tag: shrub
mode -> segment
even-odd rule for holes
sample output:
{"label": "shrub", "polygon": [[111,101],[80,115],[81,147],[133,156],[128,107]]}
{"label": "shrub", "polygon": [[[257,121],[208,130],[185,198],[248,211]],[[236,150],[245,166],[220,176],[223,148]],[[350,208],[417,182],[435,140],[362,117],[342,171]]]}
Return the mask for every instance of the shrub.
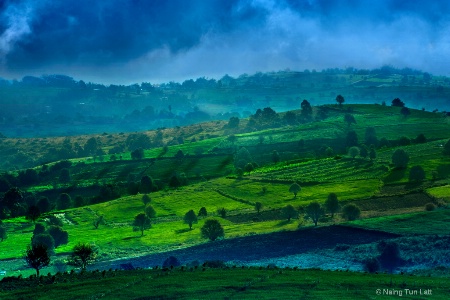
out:
{"label": "shrub", "polygon": [[219,208],[221,209],[217,209],[219,210],[217,211],[219,215],[223,218],[225,218],[227,213],[226,209],[224,208]]}
{"label": "shrub", "polygon": [[373,273],[378,272],[380,269],[380,264],[378,260],[378,259],[373,257],[373,258],[366,259],[363,263],[363,267],[366,272]]}
{"label": "shrub", "polygon": [[207,215],[207,211],[205,207],[201,207],[201,209],[199,211],[198,215],[199,217],[202,216],[206,217]]}
{"label": "shrub", "polygon": [[48,234],[50,234],[53,238],[54,240],[54,244],[55,248],[63,244],[67,244],[68,242],[68,232],[64,230],[59,226],[53,226],[55,225],[48,227]]}
{"label": "shrub", "polygon": [[398,149],[393,153],[392,158],[392,163],[398,168],[406,168],[407,165],[409,161],[409,155],[402,149]]}
{"label": "shrub", "polygon": [[176,267],[181,265],[180,261],[175,257],[174,256],[170,256],[166,259],[165,259],[162,266],[165,268],[172,267]]}
{"label": "shrub", "polygon": [[299,214],[297,210],[291,205],[286,205],[286,206],[282,208],[282,212],[284,217],[287,218],[288,222],[290,222],[291,218],[297,218]]}
{"label": "shrub", "polygon": [[339,211],[339,202],[336,194],[334,193],[330,193],[328,196],[327,200],[325,202],[325,207],[328,212],[332,214],[331,217],[333,218],[335,213]]}
{"label": "shrub", "polygon": [[425,173],[424,169],[420,166],[413,166],[410,170],[409,177],[409,181],[411,182],[415,181],[419,182],[424,180],[425,178]]}
{"label": "shrub", "polygon": [[431,203],[427,203],[425,206],[425,210],[428,211],[432,211],[436,209],[436,208],[435,204],[430,202]]}
{"label": "shrub", "polygon": [[55,247],[55,243],[54,239],[51,235],[46,233],[41,233],[43,234],[39,234],[32,237],[32,245],[40,245],[38,244],[45,245],[45,246],[48,250],[48,251],[52,252]]}
{"label": "shrub", "polygon": [[350,148],[349,151],[349,156],[353,158],[354,158],[359,155],[360,155],[360,149],[358,147],[354,146]]}
{"label": "shrub", "polygon": [[359,207],[354,204],[350,204],[352,203],[345,205],[342,209],[342,216],[349,221],[352,221],[357,219],[360,215],[360,211]]}
{"label": "shrub", "polygon": [[201,235],[203,238],[207,238],[211,240],[212,241],[216,240],[216,239],[224,236],[224,232],[223,228],[219,222],[214,219],[210,219],[205,221],[205,223],[201,229]]}

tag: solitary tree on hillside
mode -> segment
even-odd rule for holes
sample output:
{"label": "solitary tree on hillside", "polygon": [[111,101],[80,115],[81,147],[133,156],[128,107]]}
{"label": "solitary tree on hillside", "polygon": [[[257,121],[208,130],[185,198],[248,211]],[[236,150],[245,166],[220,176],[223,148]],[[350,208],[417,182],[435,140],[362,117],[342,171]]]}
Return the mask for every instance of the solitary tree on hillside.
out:
{"label": "solitary tree on hillside", "polygon": [[205,207],[201,207],[201,209],[199,211],[198,216],[201,217],[206,217],[207,215],[207,211]]}
{"label": "solitary tree on hillside", "polygon": [[144,232],[144,230],[149,229],[151,226],[150,218],[145,214],[143,213],[139,213],[139,214],[135,216],[134,222],[132,224],[134,232],[135,231],[141,231],[141,236],[143,236]]}
{"label": "solitary tree on hillside", "polygon": [[394,98],[396,99],[392,100],[392,102],[391,106],[402,107],[406,106],[405,105],[405,103],[398,98]]}
{"label": "solitary tree on hillside", "polygon": [[224,230],[220,223],[216,220],[214,219],[210,219],[205,221],[205,223],[201,229],[201,235],[203,238],[207,238],[213,241],[220,237],[224,237]]}
{"label": "solitary tree on hillside", "polygon": [[398,168],[406,168],[409,161],[409,155],[402,149],[398,149],[393,153],[392,158],[392,163]]}
{"label": "solitary tree on hillside", "polygon": [[340,105],[342,105],[345,101],[344,97],[342,95],[338,95],[336,98],[336,102]]}
{"label": "solitary tree on hillside", "polygon": [[297,194],[297,193],[301,191],[301,188],[299,184],[298,183],[294,183],[290,186],[289,191],[290,192],[294,194],[294,198],[296,198]]}
{"label": "solitary tree on hillside", "polygon": [[189,210],[184,216],[184,223],[188,224],[189,225],[189,229],[192,229],[192,224],[196,223],[198,222],[197,217],[194,211],[193,210]]}
{"label": "solitary tree on hillside", "polygon": [[29,267],[34,268],[36,271],[36,276],[39,277],[39,270],[49,265],[50,261],[50,255],[48,249],[45,245],[41,244],[36,244],[32,245],[28,245],[27,248],[24,258]]}
{"label": "solitary tree on hillside", "polygon": [[291,218],[297,218],[298,216],[298,211],[291,205],[286,205],[286,206],[282,208],[282,212],[284,216],[284,217],[288,219],[288,222],[290,222]]}
{"label": "solitary tree on hillside", "polygon": [[316,227],[318,222],[318,221],[323,214],[323,209],[318,202],[314,201],[316,202],[312,202],[306,207],[305,216],[306,218],[310,218],[313,222]]}
{"label": "solitary tree on hillside", "polygon": [[356,220],[360,215],[360,211],[359,207],[354,204],[351,203],[346,205],[342,208],[342,213],[343,217],[350,221]]}
{"label": "solitary tree on hillside", "polygon": [[263,204],[261,202],[256,202],[255,205],[255,209],[259,215],[261,208],[262,210]]}
{"label": "solitary tree on hillside", "polygon": [[53,237],[49,234],[44,232],[44,233],[39,234],[35,235],[32,236],[31,243],[33,245],[38,245],[40,244],[46,246],[48,252],[51,253],[54,251],[55,246],[55,242]]}
{"label": "solitary tree on hillside", "polygon": [[353,130],[352,130],[348,132],[346,138],[346,146],[350,147],[359,145],[358,144],[358,138],[357,133]]}
{"label": "solitary tree on hillside", "polygon": [[140,187],[140,191],[145,194],[149,193],[153,190],[154,184],[153,180],[150,176],[146,175],[142,177],[141,178]]}
{"label": "solitary tree on hillside", "polygon": [[303,118],[303,119],[307,120],[311,118],[312,114],[312,108],[309,102],[306,99],[301,102],[301,114]]}
{"label": "solitary tree on hillside", "polygon": [[339,203],[337,195],[334,193],[330,193],[328,196],[327,200],[325,202],[325,207],[328,212],[331,213],[331,217],[333,218],[335,213],[339,211]]}
{"label": "solitary tree on hillside", "polygon": [[237,117],[231,117],[229,120],[228,124],[228,128],[235,128],[239,127],[240,119]]}
{"label": "solitary tree on hillside", "polygon": [[425,173],[424,169],[420,166],[413,166],[410,170],[409,177],[409,181],[412,182],[420,182],[424,180],[425,178]]}
{"label": "solitary tree on hillside", "polygon": [[71,257],[69,261],[69,264],[79,267],[84,270],[86,269],[87,265],[95,261],[97,254],[97,253],[96,249],[91,245],[92,244],[79,242],[74,246],[73,251]]}

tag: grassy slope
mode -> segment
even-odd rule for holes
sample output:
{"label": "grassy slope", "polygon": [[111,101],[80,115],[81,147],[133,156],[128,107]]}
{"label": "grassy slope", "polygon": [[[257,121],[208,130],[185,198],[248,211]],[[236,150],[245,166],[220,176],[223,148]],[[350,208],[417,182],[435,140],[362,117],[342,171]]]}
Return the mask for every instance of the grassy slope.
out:
{"label": "grassy slope", "polygon": [[[1,299],[74,299],[103,297],[109,299],[287,299],[368,299],[377,298],[377,289],[381,294],[391,291],[402,292],[402,298],[411,299],[447,299],[450,283],[447,278],[436,278],[400,275],[374,274],[366,274],[347,272],[336,272],[312,270],[242,269],[200,269],[190,271],[177,269],[167,272],[156,270],[106,272],[103,279],[101,273],[87,274],[84,278],[79,275],[66,275],[55,278],[58,283],[40,285],[29,283],[32,287],[18,289],[10,292],[4,291],[0,293]],[[406,288],[418,293],[415,295],[407,295]],[[426,291],[431,290],[432,295],[422,295]],[[387,297],[385,294],[378,297]]]}
{"label": "grassy slope", "polygon": [[[160,191],[151,194],[153,205],[158,214],[151,229],[142,237],[131,229],[130,223],[136,214],[142,211],[143,205],[139,196],[129,196],[106,203],[68,210],[64,217],[72,222],[63,226],[69,233],[69,244],[57,248],[56,253],[68,252],[79,241],[91,241],[100,247],[101,257],[105,259],[160,251],[202,243],[199,230],[204,221],[200,220],[190,232],[182,221],[182,217],[190,208],[197,212],[204,205],[211,214],[223,206],[232,214],[246,214],[254,211],[251,204],[257,201],[262,202],[265,210],[278,209],[288,204],[303,206],[314,200],[323,203],[330,192],[336,192],[341,201],[358,201],[379,195],[385,183],[397,184],[407,181],[407,171],[401,174],[395,174],[380,167],[389,167],[390,158],[394,149],[378,150],[378,158],[372,163],[367,160],[343,158],[339,160],[327,158],[302,162],[271,164],[258,169],[243,180],[220,178],[194,184],[176,190]],[[106,163],[92,163],[75,167],[74,178],[81,185],[98,181],[125,180],[129,172],[152,175],[171,174],[175,170],[195,172],[195,168],[199,168],[203,174],[222,174],[231,169],[231,165],[222,163],[227,156],[204,157],[193,164],[194,158],[185,159],[181,164],[172,159],[160,160],[150,167],[146,160],[138,162],[127,161]],[[397,138],[408,130],[411,138],[422,132],[428,137],[441,139],[448,136],[448,122],[437,114],[415,111],[405,120],[396,112],[397,108],[378,106],[352,105],[351,108],[358,122],[354,127],[362,140],[366,126],[375,126],[379,137]],[[330,119],[325,122],[269,130],[238,135],[238,145],[256,143],[259,135],[272,136],[271,142],[275,150],[279,142],[295,141],[302,137],[322,137],[328,130],[333,136],[333,126],[342,134],[346,130],[342,120],[343,111],[331,105]],[[441,166],[450,165],[449,158],[442,157],[442,140],[404,147],[411,156],[410,166],[417,164],[423,165],[429,180],[431,171],[437,170]],[[20,257],[31,237],[33,226],[22,219],[8,220],[8,239],[0,244],[0,259]],[[234,224],[228,220],[220,219],[228,238],[250,234],[296,229],[299,222],[286,223],[279,220],[256,222],[248,221]],[[219,142],[217,138],[212,143],[208,140],[182,145],[184,152],[192,153],[200,144],[206,148]],[[358,221],[359,226],[389,230],[381,225],[385,222],[383,218]],[[288,191],[289,183],[296,180],[306,183],[296,199]],[[443,187],[433,187],[427,190],[431,195],[445,199],[447,190]],[[423,227],[419,228],[415,222],[410,222],[409,232],[398,229],[400,233],[428,233]],[[102,214],[108,223],[95,230],[92,225],[92,220]],[[446,233],[445,219],[430,229],[430,233]],[[420,132],[413,128],[414,120],[422,123]],[[402,207],[410,211],[413,207],[406,202]],[[394,225],[399,216],[388,217]],[[392,125],[400,122],[403,132],[398,132],[399,125]],[[383,204],[384,199],[377,199],[380,208]],[[380,213],[387,215],[394,213],[388,210]],[[304,227],[312,224],[300,221]],[[261,187],[266,187],[267,191],[264,195]],[[217,190],[229,195],[223,197]],[[244,199],[246,203],[231,198]],[[177,147],[169,147],[174,153]],[[161,149],[155,149],[155,157]],[[272,181],[278,178],[286,182]],[[449,175],[441,172],[444,178]],[[429,214],[423,213],[427,219]]]}

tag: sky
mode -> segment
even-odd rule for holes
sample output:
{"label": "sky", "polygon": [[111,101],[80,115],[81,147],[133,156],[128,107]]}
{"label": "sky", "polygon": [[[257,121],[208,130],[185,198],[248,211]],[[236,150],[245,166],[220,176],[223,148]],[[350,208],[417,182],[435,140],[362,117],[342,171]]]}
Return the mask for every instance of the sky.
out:
{"label": "sky", "polygon": [[0,0],[0,78],[20,80],[25,75],[62,74],[86,81],[108,84],[128,84],[144,82],[158,83],[202,77],[219,79],[226,74],[233,76],[288,69],[298,71],[317,69],[354,67],[358,69],[368,69],[389,65],[399,68],[407,67],[422,70],[437,75],[450,75],[450,0],[210,0],[104,0]]}

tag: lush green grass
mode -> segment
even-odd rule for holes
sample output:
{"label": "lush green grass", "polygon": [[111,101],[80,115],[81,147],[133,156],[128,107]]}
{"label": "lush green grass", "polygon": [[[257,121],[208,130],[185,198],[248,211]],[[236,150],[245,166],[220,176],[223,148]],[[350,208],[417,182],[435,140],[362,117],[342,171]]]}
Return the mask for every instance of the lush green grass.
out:
{"label": "lush green grass", "polygon": [[439,210],[428,212],[423,212],[399,215],[384,216],[382,217],[358,220],[348,223],[353,226],[389,232],[399,234],[435,234],[450,235],[450,210],[445,209],[443,210]]}
{"label": "lush green grass", "polygon": [[434,197],[439,198],[437,199],[442,199],[448,202],[450,201],[450,185],[446,185],[444,186],[431,188],[427,189],[427,192]]}
{"label": "lush green grass", "polygon": [[[23,287],[10,291],[0,291],[0,298],[5,299],[73,299],[102,297],[106,299],[369,299],[381,297],[388,297],[389,292],[402,293],[402,298],[411,299],[447,299],[450,283],[447,278],[436,278],[402,275],[374,274],[367,274],[348,272],[310,270],[238,268],[214,269],[200,267],[192,270],[186,269],[182,270],[178,268],[171,271],[151,270],[127,271],[111,272],[80,275],[64,275],[55,277],[56,284],[47,283],[51,278],[42,278],[43,285],[32,282],[23,282]],[[423,295],[429,290],[433,295]],[[415,294],[409,295],[407,290]]]}

